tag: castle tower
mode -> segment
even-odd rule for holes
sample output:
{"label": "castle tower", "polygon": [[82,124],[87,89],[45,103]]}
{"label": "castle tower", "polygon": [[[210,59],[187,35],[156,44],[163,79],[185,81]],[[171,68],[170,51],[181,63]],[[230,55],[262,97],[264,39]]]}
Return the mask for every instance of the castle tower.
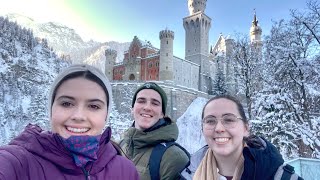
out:
{"label": "castle tower", "polygon": [[211,19],[205,14],[206,0],[188,0],[189,12],[191,14],[183,19],[183,24],[185,31],[185,59],[190,61],[198,65],[200,70],[199,74],[198,89],[204,92],[208,92],[209,83],[211,82],[209,74],[209,63],[208,59],[209,53],[209,31],[211,27]]}
{"label": "castle tower", "polygon": [[198,11],[204,12],[206,7],[206,1],[208,0],[188,0],[188,4],[189,14],[192,15],[195,13],[200,12]]}
{"label": "castle tower", "polygon": [[159,35],[160,41],[160,47],[159,74],[159,80],[173,80],[173,48],[174,32],[167,29],[165,30],[160,31]]}
{"label": "castle tower", "polygon": [[106,49],[105,52],[106,59],[105,64],[105,73],[109,80],[112,81],[113,79],[113,68],[116,61],[117,53],[117,51],[115,50],[110,49]]}
{"label": "castle tower", "polygon": [[260,51],[262,46],[261,36],[262,34],[262,30],[260,26],[258,25],[258,21],[256,16],[256,12],[254,12],[254,18],[252,22],[252,24],[250,30],[250,37],[251,45],[255,47],[256,49]]}

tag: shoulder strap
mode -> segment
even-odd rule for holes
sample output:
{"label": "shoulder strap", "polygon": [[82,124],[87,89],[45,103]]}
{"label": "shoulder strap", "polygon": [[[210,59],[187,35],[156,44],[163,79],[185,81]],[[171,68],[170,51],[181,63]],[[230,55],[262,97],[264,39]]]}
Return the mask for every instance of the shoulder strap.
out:
{"label": "shoulder strap", "polygon": [[[288,164],[287,163],[284,167],[283,165],[283,174],[282,172],[281,180],[290,180],[292,175],[295,174],[294,167]],[[297,179],[299,180],[303,179],[301,177],[297,176]]]}
{"label": "shoulder strap", "polygon": [[110,142],[116,150],[118,155],[121,155],[122,157],[123,153],[121,147],[119,146],[120,145],[115,142],[116,141],[110,140]]}
{"label": "shoulder strap", "polygon": [[[190,155],[188,151],[183,148],[182,146],[177,143],[173,141],[169,141],[171,142],[165,142],[157,144],[153,149],[149,159],[149,171],[151,178],[151,180],[158,180],[160,179],[160,175],[159,173],[161,160],[164,153],[167,149],[173,145],[175,145],[182,149],[188,156],[190,160],[190,156]],[[186,167],[189,166],[190,162],[191,161],[189,161]]]}

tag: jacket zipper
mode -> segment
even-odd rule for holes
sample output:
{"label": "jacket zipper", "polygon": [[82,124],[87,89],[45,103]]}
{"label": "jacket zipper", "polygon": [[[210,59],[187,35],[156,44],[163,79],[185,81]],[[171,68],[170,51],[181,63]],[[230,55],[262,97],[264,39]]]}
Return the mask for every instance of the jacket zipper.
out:
{"label": "jacket zipper", "polygon": [[85,176],[85,178],[86,180],[90,180],[91,179],[90,176],[90,171],[87,171],[83,166],[82,170]]}

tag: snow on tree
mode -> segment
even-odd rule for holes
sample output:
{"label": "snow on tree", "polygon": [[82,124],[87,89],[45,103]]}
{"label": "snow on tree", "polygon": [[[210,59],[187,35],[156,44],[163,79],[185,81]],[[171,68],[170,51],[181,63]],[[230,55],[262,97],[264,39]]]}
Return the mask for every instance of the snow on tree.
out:
{"label": "snow on tree", "polygon": [[255,47],[251,45],[251,44],[247,36],[239,35],[235,42],[233,56],[234,60],[233,64],[235,71],[235,76],[238,87],[237,96],[244,97],[245,103],[244,105],[247,109],[247,113],[250,120],[252,117],[252,111],[253,101],[252,99],[254,96],[262,87],[261,75],[262,69],[260,52],[256,51]]}
{"label": "snow on tree", "polygon": [[23,29],[15,23],[11,22],[4,18],[0,17],[0,77],[1,81],[0,88],[0,129],[1,133],[0,142],[6,144],[14,137],[20,133],[28,123],[38,123],[46,129],[48,125],[48,118],[46,118],[46,95],[51,83],[56,75],[59,68],[66,67],[69,63],[56,58],[55,54],[35,39],[31,30]]}
{"label": "snow on tree", "polygon": [[[269,36],[266,37],[265,42],[266,51],[264,62],[265,73],[264,77],[265,85],[261,91],[255,97],[255,103],[254,112],[256,119],[253,124],[253,129],[258,133],[267,134],[274,144],[278,146],[287,157],[303,156],[304,157],[320,157],[320,145],[317,143],[320,137],[320,122],[316,119],[314,115],[319,115],[319,105],[314,105],[319,102],[320,92],[319,81],[320,77],[319,70],[319,45],[316,37],[306,26],[302,19],[309,17],[310,12],[305,12],[305,15],[298,18],[296,11],[293,11],[295,16],[291,19],[287,21],[283,20],[274,23]],[[317,24],[319,19],[314,19],[308,18],[309,24]],[[318,30],[313,31],[318,33]]]}
{"label": "snow on tree", "polygon": [[222,66],[220,61],[222,60],[218,57],[219,58],[216,58],[217,71],[216,72],[215,79],[213,80],[213,84],[212,89],[213,95],[219,95],[226,94],[227,92],[226,79],[221,66]]}

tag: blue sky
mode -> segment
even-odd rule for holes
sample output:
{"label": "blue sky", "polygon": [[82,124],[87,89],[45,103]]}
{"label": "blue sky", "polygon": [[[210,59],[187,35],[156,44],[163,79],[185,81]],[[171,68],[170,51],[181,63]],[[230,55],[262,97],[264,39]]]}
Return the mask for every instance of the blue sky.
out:
{"label": "blue sky", "polygon": [[[66,25],[74,29],[86,40],[92,39],[96,41],[103,42],[113,40],[121,42],[130,42],[136,34],[142,40],[149,40],[155,47],[159,47],[159,32],[167,28],[175,32],[174,50],[174,54],[184,59],[185,38],[185,34],[181,19],[189,15],[187,4],[187,0],[88,0],[0,0],[0,12],[5,13],[9,13],[13,12],[28,16],[42,22],[55,21]],[[249,34],[249,30],[253,16],[253,9],[256,9],[257,16],[264,35],[268,34],[272,24],[272,20],[288,19],[290,14],[289,9],[298,9],[302,11],[306,8],[306,1],[300,0],[282,0],[278,1],[260,0],[259,1],[247,0],[238,1],[232,0],[226,0],[222,1],[214,0],[208,0],[205,13],[212,19],[212,24],[209,37],[210,45],[214,45],[220,33],[224,35],[233,35],[237,33]]]}

